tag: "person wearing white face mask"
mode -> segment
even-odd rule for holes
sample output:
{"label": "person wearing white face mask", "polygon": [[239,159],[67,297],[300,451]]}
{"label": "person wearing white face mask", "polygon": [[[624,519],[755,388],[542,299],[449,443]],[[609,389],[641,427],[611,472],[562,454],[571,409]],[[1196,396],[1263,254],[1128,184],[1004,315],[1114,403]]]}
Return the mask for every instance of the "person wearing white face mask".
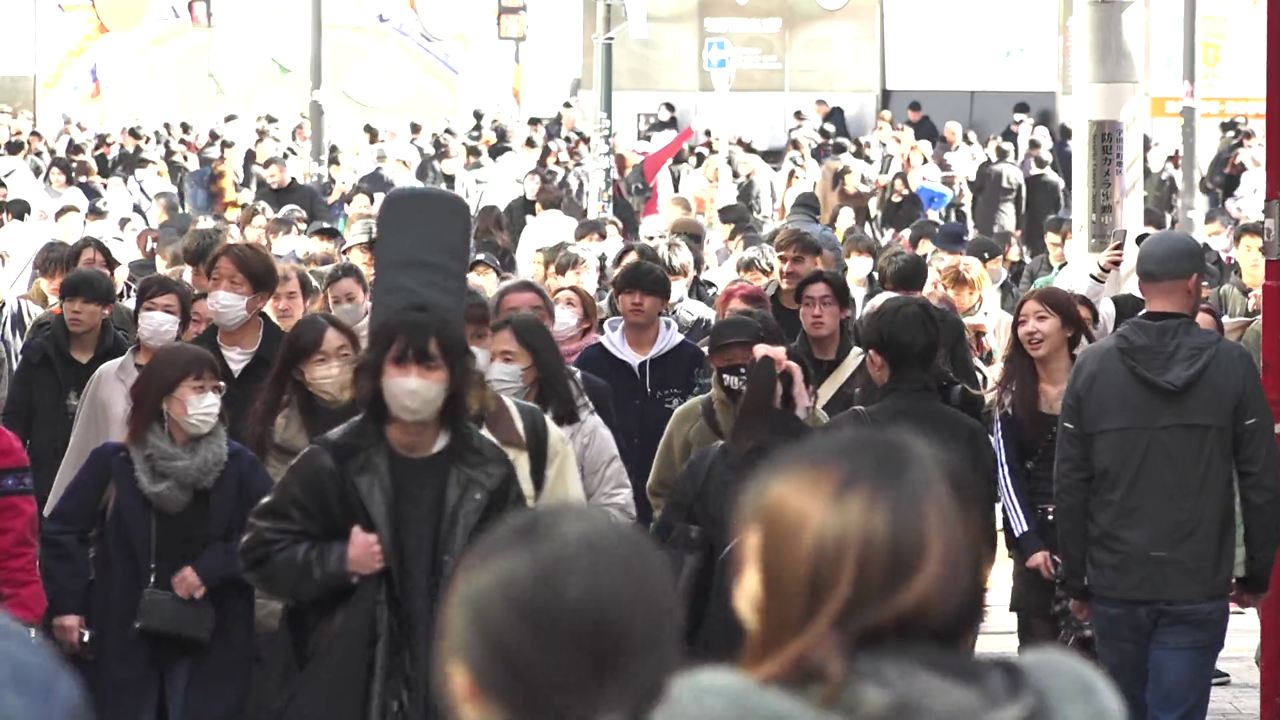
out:
{"label": "person wearing white face mask", "polygon": [[976,236],[970,242],[967,249],[967,255],[977,259],[985,268],[990,281],[987,291],[991,298],[988,302],[993,305],[998,305],[1003,311],[1012,315],[1022,295],[1021,291],[1012,281],[1004,263],[1005,252],[993,239],[982,236]]}
{"label": "person wearing white face mask", "polygon": [[[346,613],[370,609],[369,651],[378,657],[396,647],[402,663],[352,663],[341,643],[331,643],[312,658],[299,681],[320,683],[307,672],[313,667],[344,668],[342,689],[321,686],[301,699],[300,716],[327,717],[383,718],[380,706],[370,713],[359,687],[378,697],[389,687],[403,687],[407,716],[430,717],[434,706],[430,641],[439,595],[466,549],[497,517],[526,505],[514,468],[502,450],[469,422],[466,392],[473,364],[459,309],[434,313],[419,307],[403,306],[379,318],[372,331],[370,346],[354,372],[363,416],[311,444],[289,467],[268,499],[254,509],[239,552],[247,576],[257,588],[294,606],[299,612],[332,615],[335,607]],[[395,581],[394,598],[380,619],[372,621],[376,599],[392,592],[383,572],[389,568]],[[338,715],[334,702],[351,702],[350,712]]]}
{"label": "person wearing white face mask", "polygon": [[[271,481],[261,463],[245,448],[229,439],[222,419],[220,365],[208,351],[188,344],[174,343],[158,348],[131,388],[131,403],[124,442],[106,442],[91,453],[42,527],[40,572],[50,596],[55,638],[67,654],[94,656],[81,667],[98,716],[120,718],[181,717],[244,718],[253,656],[253,591],[243,580],[235,555],[251,509],[270,491]],[[91,548],[82,540],[97,528],[102,539],[92,548],[94,573],[90,582]],[[162,613],[181,606],[181,616]]]}
{"label": "person wearing white face mask", "polygon": [[328,432],[354,417],[360,412],[354,398],[354,366],[362,345],[352,328],[332,315],[320,313],[306,316],[286,335],[275,364],[254,411],[247,435],[249,448],[262,459],[273,479],[278,481],[290,464],[315,438]]}
{"label": "person wearing white face mask", "polygon": [[486,375],[489,387],[507,397],[535,404],[563,430],[576,457],[583,488],[588,504],[608,511],[615,519],[632,522],[636,516],[632,487],[612,434],[601,418],[596,414],[580,383],[565,363],[551,334],[537,318],[528,314],[518,314],[495,323],[493,327],[492,362]]}
{"label": "person wearing white face mask", "polygon": [[851,317],[856,319],[864,313],[868,301],[882,291],[875,274],[875,266],[879,248],[875,240],[857,228],[852,228],[845,233],[842,242],[846,268],[846,279],[854,304]]}
{"label": "person wearing white face mask", "polygon": [[563,431],[534,404],[502,395],[486,383],[485,377],[492,364],[492,315],[486,298],[477,289],[469,288],[464,312],[468,343],[474,358],[474,372],[468,394],[470,416],[486,437],[499,444],[513,464],[528,506],[543,508],[560,504],[585,504],[586,500],[573,451]]}
{"label": "person wearing white face mask", "polygon": [[715,321],[715,311],[703,303],[690,297],[690,288],[694,278],[694,263],[692,253],[683,240],[670,240],[657,248],[661,263],[671,283],[672,292],[667,307],[667,313],[675,320],[680,331],[689,341],[696,344],[708,336]]}
{"label": "person wearing white face mask", "polygon": [[119,441],[125,436],[127,419],[130,409],[130,391],[140,372],[151,360],[156,350],[178,341],[190,320],[192,302],[190,293],[183,283],[162,275],[152,275],[140,281],[135,299],[135,313],[138,323],[137,339],[132,347],[121,357],[103,364],[91,377],[81,396],[70,438],[45,508],[45,515],[49,514],[64,491],[94,449],[106,442]]}
{"label": "person wearing white face mask", "polygon": [[323,285],[325,296],[332,314],[354,330],[362,346],[366,346],[368,342],[370,303],[370,286],[363,272],[357,265],[349,262],[342,262],[332,267],[325,277]]}
{"label": "person wearing white face mask", "polygon": [[253,244],[227,244],[216,249],[207,262],[206,273],[209,279],[207,302],[214,324],[192,342],[210,351],[219,361],[227,391],[224,399],[229,431],[236,441],[245,440],[252,407],[262,390],[277,356],[285,333],[263,312],[279,284],[279,276],[275,260],[263,247]]}
{"label": "person wearing white face mask", "polygon": [[554,322],[551,330],[566,363],[572,363],[585,348],[599,341],[600,337],[597,331],[599,309],[594,297],[581,287],[570,286],[562,288],[555,293],[553,300],[556,308]]}

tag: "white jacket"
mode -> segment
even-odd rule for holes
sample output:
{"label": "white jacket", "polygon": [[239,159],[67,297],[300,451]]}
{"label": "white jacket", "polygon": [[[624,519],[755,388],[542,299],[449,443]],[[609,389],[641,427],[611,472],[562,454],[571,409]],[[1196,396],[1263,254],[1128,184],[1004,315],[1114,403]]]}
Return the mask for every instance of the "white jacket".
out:
{"label": "white jacket", "polygon": [[[526,449],[504,444],[495,438],[487,426],[480,428],[483,434],[502,448],[514,466],[521,488],[530,507],[564,504],[582,504],[586,502],[586,498],[573,451],[564,433],[550,418],[546,418],[548,445],[544,485],[540,496],[535,493],[531,474],[529,453]],[[521,438],[526,438],[521,416],[513,401],[508,398],[499,396]]]}
{"label": "white jacket", "polygon": [[636,516],[634,492],[611,431],[595,411],[581,386],[576,385],[577,394],[579,422],[561,426],[576,456],[578,468],[588,505],[605,509],[616,519],[634,523]]}
{"label": "white jacket", "polygon": [[528,221],[518,241],[515,257],[518,275],[523,278],[533,277],[533,263],[535,254],[540,250],[562,243],[573,243],[575,231],[579,223],[559,210],[544,210]]}
{"label": "white jacket", "polygon": [[58,500],[93,450],[107,442],[123,441],[127,431],[127,420],[131,407],[130,389],[139,375],[135,362],[137,348],[132,348],[121,357],[104,363],[91,377],[85,387],[79,403],[67,449],[51,490],[45,509],[46,517],[52,512]]}

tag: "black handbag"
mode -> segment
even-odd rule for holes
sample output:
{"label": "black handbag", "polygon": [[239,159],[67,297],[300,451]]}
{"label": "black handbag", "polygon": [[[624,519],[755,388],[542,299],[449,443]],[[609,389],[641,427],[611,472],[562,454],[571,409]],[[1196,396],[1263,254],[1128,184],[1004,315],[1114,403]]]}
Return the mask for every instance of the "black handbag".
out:
{"label": "black handbag", "polygon": [[701,527],[690,522],[694,503],[723,444],[721,440],[695,454],[678,477],[689,483],[678,487],[650,532],[663,548],[668,557],[676,583],[677,591],[687,613],[692,612],[697,602],[697,589],[705,568],[713,562],[711,543]]}
{"label": "black handbag", "polygon": [[143,591],[134,626],[138,633],[156,638],[181,641],[191,644],[203,645],[208,644],[212,637],[216,620],[214,607],[208,597],[188,600],[155,586],[156,570],[156,527],[154,509],[151,513],[150,570],[149,584]]}

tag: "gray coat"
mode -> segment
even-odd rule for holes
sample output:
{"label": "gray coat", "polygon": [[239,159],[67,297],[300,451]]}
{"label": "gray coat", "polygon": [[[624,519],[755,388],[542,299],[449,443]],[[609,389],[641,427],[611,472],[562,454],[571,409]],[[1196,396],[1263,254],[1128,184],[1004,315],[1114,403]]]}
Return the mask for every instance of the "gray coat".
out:
{"label": "gray coat", "polygon": [[1042,646],[1026,652],[1016,662],[979,660],[946,656],[937,650],[914,654],[874,652],[856,663],[842,694],[831,706],[819,703],[821,689],[811,688],[808,692],[760,683],[733,667],[708,667],[687,672],[673,680],[664,699],[649,720],[899,720],[987,719],[1016,720],[1125,720],[1125,703],[1109,679],[1096,667],[1065,650]]}

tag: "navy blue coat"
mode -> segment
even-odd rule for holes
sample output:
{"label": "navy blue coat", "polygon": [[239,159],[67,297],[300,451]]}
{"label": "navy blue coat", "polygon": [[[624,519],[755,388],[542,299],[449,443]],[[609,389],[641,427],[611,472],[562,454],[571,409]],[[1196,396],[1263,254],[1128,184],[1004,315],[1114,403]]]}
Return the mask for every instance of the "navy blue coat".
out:
{"label": "navy blue coat", "polygon": [[587,347],[574,362],[577,367],[603,380],[612,388],[617,435],[622,436],[619,451],[634,489],[638,522],[647,528],[652,518],[652,509],[645,489],[658,446],[674,411],[686,401],[699,393],[699,383],[707,367],[706,354],[693,343],[683,339],[667,352],[642,362],[636,370],[627,361],[616,356],[601,342]]}
{"label": "navy blue coat", "polygon": [[[80,661],[99,718],[139,718],[145,704],[158,698],[160,675],[151,665],[148,644],[132,630],[142,592],[148,581],[150,558],[150,504],[137,487],[131,458],[123,443],[107,443],[94,450],[44,523],[39,562],[52,616],[81,615],[94,633],[93,660]],[[210,644],[192,655],[182,720],[240,720],[244,714],[254,656],[254,598],[252,588],[243,578],[237,549],[251,509],[270,491],[273,483],[259,460],[238,443],[228,441],[228,459],[222,475],[209,492],[211,536],[218,539],[191,565],[203,582],[216,611],[216,627]],[[89,535],[99,522],[107,486],[115,486],[91,571]]]}

